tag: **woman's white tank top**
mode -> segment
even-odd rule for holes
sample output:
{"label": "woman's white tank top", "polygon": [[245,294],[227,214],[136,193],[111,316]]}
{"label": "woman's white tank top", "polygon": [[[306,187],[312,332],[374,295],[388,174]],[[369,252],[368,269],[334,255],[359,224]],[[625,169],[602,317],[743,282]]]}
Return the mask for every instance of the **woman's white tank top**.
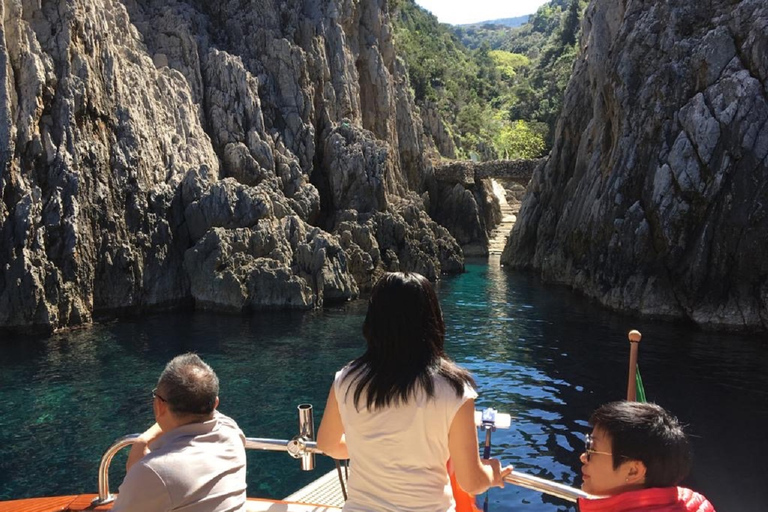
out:
{"label": "woman's white tank top", "polygon": [[334,388],[344,428],[350,459],[350,475],[348,485],[348,499],[343,508],[344,512],[380,512],[387,511],[440,512],[453,511],[455,507],[446,466],[449,456],[448,433],[455,414],[466,400],[476,398],[477,394],[468,384],[461,396],[457,396],[455,390],[445,378],[440,376],[435,378],[435,394],[430,400],[421,389],[407,403],[369,411],[365,405],[365,395],[361,397],[359,411],[354,406],[354,388],[350,389],[349,366],[335,373]]}

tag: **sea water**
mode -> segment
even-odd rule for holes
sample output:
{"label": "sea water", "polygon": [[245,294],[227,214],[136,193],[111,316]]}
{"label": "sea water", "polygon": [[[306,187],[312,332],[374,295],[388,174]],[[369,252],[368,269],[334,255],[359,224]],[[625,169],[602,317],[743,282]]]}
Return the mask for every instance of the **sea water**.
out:
{"label": "sea water", "polygon": [[[690,326],[617,315],[564,288],[544,285],[532,275],[504,271],[495,260],[469,262],[465,274],[444,278],[436,285],[447,326],[446,351],[475,375],[479,388],[478,408],[491,407],[514,416],[511,429],[492,432],[492,455],[524,472],[579,487],[580,457],[589,414],[602,403],[626,397],[630,328],[642,331],[639,360],[648,398],[669,409],[686,424],[694,447],[694,471],[685,484],[705,493],[720,512],[747,512],[763,510],[768,499],[768,442],[765,435],[768,418],[768,346],[764,337],[703,333]],[[152,423],[151,391],[166,362],[179,353],[195,351],[215,369],[221,381],[220,410],[236,419],[248,437],[292,438],[297,432],[297,404],[312,403],[318,425],[334,372],[365,349],[361,329],[367,303],[362,300],[313,312],[263,312],[242,316],[190,313],[156,314],[106,323],[45,338],[5,337],[0,342],[0,500],[28,497],[97,492],[97,471],[101,455],[118,436],[142,431]],[[333,467],[330,459],[317,457],[317,470],[304,473],[287,454],[248,451],[248,495],[280,499]],[[576,508],[561,500],[509,485],[489,491],[490,511],[570,511]],[[111,491],[116,491],[123,477],[127,449],[114,459],[110,473]]]}

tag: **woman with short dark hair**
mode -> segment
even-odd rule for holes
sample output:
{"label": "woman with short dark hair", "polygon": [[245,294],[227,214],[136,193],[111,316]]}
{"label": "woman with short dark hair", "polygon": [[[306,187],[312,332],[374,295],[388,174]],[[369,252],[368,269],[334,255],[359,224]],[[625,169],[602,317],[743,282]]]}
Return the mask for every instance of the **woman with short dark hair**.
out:
{"label": "woman with short dark hair", "polygon": [[367,345],[365,353],[337,372],[318,433],[317,446],[325,453],[337,459],[351,459],[348,499],[343,511],[427,511],[442,512],[453,510],[454,506],[446,463],[451,457],[460,487],[472,494],[478,494],[493,486],[503,486],[503,479],[512,469],[502,469],[497,460],[481,461],[478,454],[478,441],[474,418],[474,400],[477,396],[471,375],[448,358],[444,351],[445,327],[439,303],[430,282],[418,273],[397,273],[385,274],[373,288],[363,329]]}

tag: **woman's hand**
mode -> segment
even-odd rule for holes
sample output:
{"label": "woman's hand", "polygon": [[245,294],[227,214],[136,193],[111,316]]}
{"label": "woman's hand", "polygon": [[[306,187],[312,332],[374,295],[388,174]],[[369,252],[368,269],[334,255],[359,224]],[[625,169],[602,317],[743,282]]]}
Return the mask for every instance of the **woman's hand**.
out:
{"label": "woman's hand", "polygon": [[504,487],[503,479],[513,470],[512,465],[502,469],[500,462],[496,459],[480,459],[478,451],[478,441],[477,430],[474,420],[474,400],[469,398],[459,409],[453,419],[449,433],[449,448],[458,483],[467,493],[476,495],[484,492],[491,486]]}
{"label": "woman's hand", "polygon": [[481,459],[482,464],[491,468],[492,472],[492,481],[491,486],[504,488],[504,480],[514,469],[512,465],[502,468],[499,459]]}

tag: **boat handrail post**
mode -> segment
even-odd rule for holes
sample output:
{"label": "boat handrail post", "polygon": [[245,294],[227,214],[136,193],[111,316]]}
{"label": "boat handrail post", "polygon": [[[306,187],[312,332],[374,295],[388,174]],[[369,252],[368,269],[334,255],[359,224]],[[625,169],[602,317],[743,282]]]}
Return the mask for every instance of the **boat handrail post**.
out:
{"label": "boat handrail post", "polygon": [[630,342],[630,349],[629,368],[627,392],[627,401],[636,401],[637,397],[637,366],[639,341],[641,341],[642,335],[638,330],[631,330],[628,334],[628,338]]}
{"label": "boat handrail post", "polygon": [[92,505],[102,505],[114,501],[115,496],[110,494],[109,489],[109,467],[113,458],[119,450],[134,443],[140,434],[130,434],[117,439],[103,455],[100,463],[98,477],[98,485],[99,493],[98,497],[93,500]]}
{"label": "boat handrail post", "polygon": [[[310,404],[300,404],[298,407],[299,429],[299,436],[306,441],[314,441],[315,439],[313,411],[313,406]],[[301,469],[304,471],[309,471],[314,469],[315,465],[315,457],[314,453],[305,450],[301,455]]]}

